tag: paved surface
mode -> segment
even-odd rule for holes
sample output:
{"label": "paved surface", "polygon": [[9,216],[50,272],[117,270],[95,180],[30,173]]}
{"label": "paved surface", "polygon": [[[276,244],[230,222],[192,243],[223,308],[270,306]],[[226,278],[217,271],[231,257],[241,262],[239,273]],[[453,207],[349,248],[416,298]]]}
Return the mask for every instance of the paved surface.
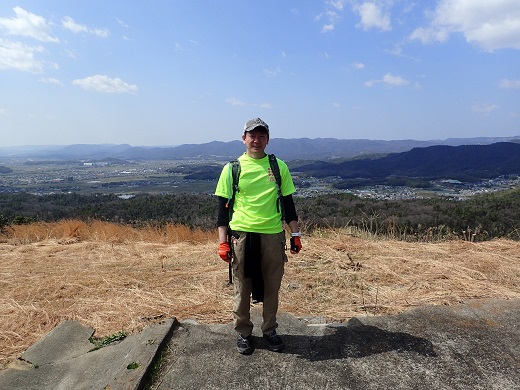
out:
{"label": "paved surface", "polygon": [[[87,340],[93,335],[94,330],[83,326],[75,321],[64,322],[28,349],[21,357],[15,367],[0,371],[0,390],[39,390],[136,389],[143,388],[149,377],[155,359],[161,349],[165,349],[167,342],[175,328],[176,319],[170,319],[161,324],[152,326],[137,334],[129,336],[117,344],[108,346],[92,351],[94,345]],[[131,369],[127,368],[131,363],[137,363],[138,367]]]}
{"label": "paved surface", "polygon": [[[63,323],[24,353],[18,366],[0,372],[0,389],[135,389],[146,388],[159,390],[174,389],[391,389],[520,389],[520,300],[474,300],[461,305],[449,307],[421,307],[396,316],[376,317],[357,317],[344,324],[318,324],[316,319],[298,319],[288,314],[281,314],[279,332],[286,344],[286,350],[281,353],[269,352],[257,326],[253,332],[256,348],[251,356],[242,356],[236,352],[232,325],[204,325],[188,320],[180,323],[172,319],[128,337],[120,343],[89,352],[92,346],[87,340],[94,331],[75,322]],[[254,325],[259,325],[259,312],[253,309]],[[126,368],[132,362],[139,363],[136,369]],[[154,365],[162,350],[161,364]]]}

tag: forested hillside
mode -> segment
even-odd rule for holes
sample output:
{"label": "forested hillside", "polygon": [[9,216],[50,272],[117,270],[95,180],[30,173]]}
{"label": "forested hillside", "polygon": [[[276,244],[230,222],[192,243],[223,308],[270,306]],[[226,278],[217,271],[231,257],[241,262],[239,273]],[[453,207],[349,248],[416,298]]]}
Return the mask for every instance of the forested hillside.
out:
{"label": "forested hillside", "polygon": [[[430,238],[440,239],[455,235],[475,234],[474,239],[483,240],[499,237],[520,239],[520,189],[480,195],[465,201],[456,201],[444,199],[378,200],[365,199],[346,194],[337,194],[295,199],[302,226],[309,230],[326,227],[355,227],[373,233],[409,240]],[[0,227],[6,228],[9,224],[21,224],[36,221],[55,221],[65,219],[97,220],[125,223],[140,226],[147,224],[181,224],[194,228],[211,229],[215,228],[217,213],[217,201],[214,196],[205,194],[176,194],[156,196],[141,195],[130,199],[122,199],[114,195],[91,195],[65,194],[42,196],[21,193],[17,194],[0,194]]]}
{"label": "forested hillside", "polygon": [[440,145],[423,148],[415,148],[409,151],[390,155],[375,159],[364,159],[352,160],[339,163],[321,162],[301,166],[297,170],[316,177],[338,176],[344,179],[366,179],[373,180],[395,178],[419,178],[423,180],[452,179],[469,182],[499,177],[499,176],[520,173],[520,143],[505,142],[486,145],[444,146]]}

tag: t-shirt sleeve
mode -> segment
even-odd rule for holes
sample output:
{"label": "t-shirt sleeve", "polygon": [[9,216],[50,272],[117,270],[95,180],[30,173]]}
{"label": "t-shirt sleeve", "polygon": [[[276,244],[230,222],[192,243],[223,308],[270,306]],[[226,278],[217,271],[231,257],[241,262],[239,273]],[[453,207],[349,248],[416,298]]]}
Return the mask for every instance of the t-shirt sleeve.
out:
{"label": "t-shirt sleeve", "polygon": [[286,163],[281,160],[278,160],[278,164],[280,169],[281,179],[282,183],[281,188],[282,195],[285,196],[293,194],[296,190],[289,170],[286,164]]}
{"label": "t-shirt sleeve", "polygon": [[230,164],[228,162],[223,168],[222,170],[216,187],[215,194],[217,196],[228,198],[231,196],[231,185],[230,180],[233,179],[229,177],[229,168]]}

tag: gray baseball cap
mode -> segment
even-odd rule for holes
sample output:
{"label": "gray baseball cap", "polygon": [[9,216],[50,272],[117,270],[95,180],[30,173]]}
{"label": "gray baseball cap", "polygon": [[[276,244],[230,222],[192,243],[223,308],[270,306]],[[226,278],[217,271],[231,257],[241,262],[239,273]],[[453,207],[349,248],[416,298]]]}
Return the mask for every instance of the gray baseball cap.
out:
{"label": "gray baseball cap", "polygon": [[252,131],[253,130],[259,127],[261,127],[265,129],[268,134],[269,134],[269,126],[264,121],[259,118],[255,118],[250,120],[249,120],[245,123],[244,128],[244,132]]}

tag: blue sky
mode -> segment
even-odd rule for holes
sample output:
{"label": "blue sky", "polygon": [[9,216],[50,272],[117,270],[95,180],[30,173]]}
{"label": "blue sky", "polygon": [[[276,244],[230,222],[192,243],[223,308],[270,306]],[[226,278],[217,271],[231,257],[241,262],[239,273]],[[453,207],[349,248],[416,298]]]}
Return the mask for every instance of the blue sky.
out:
{"label": "blue sky", "polygon": [[91,144],[171,145],[240,139],[245,120],[259,116],[270,125],[272,138],[410,139],[423,140],[463,137],[520,135],[520,1],[516,0],[256,0],[152,0],[146,1],[123,0],[2,0],[0,7],[0,146]]}

